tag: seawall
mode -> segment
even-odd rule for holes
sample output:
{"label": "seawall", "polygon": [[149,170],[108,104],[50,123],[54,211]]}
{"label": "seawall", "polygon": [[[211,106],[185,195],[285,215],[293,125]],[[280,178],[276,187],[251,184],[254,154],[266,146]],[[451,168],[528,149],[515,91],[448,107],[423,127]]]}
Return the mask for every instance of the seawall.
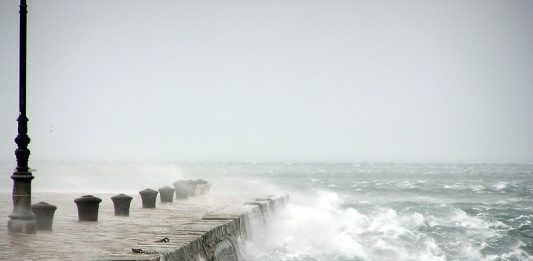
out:
{"label": "seawall", "polygon": [[289,197],[287,195],[274,197],[258,198],[252,201],[243,202],[243,206],[235,206],[229,207],[207,214],[202,218],[183,226],[176,226],[169,233],[165,233],[165,237],[169,238],[169,243],[163,244],[150,241],[137,244],[135,248],[140,249],[147,254],[130,254],[122,256],[102,257],[96,260],[101,261],[131,261],[135,260],[166,261],[239,261],[239,240],[244,240],[252,234],[252,227],[268,222],[268,217],[284,206],[288,201]]}

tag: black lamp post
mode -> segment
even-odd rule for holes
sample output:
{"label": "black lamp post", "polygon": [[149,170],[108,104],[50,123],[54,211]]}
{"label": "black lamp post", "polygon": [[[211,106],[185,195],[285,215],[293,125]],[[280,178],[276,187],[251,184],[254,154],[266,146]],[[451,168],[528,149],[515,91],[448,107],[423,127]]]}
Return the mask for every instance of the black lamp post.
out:
{"label": "black lamp post", "polygon": [[17,163],[15,171],[11,177],[14,181],[12,196],[13,202],[13,212],[9,215],[8,230],[11,233],[24,233],[31,234],[36,233],[37,225],[34,214],[31,209],[31,181],[34,178],[28,166],[28,160],[30,153],[28,146],[30,139],[27,133],[28,128],[27,125],[28,119],[26,116],[26,39],[27,17],[27,9],[26,0],[20,0],[20,46],[19,69],[19,105],[18,130],[18,134],[15,140],[18,147],[15,152]]}

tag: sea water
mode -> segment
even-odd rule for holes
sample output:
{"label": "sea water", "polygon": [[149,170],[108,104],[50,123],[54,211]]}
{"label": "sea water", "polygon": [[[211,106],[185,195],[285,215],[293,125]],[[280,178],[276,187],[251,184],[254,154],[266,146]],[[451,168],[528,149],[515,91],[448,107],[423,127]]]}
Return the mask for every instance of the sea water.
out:
{"label": "sea water", "polygon": [[288,164],[252,165],[248,170],[253,175],[265,178],[294,193],[293,201],[273,219],[269,227],[244,244],[246,258],[250,260],[533,260],[533,165],[445,164]]}

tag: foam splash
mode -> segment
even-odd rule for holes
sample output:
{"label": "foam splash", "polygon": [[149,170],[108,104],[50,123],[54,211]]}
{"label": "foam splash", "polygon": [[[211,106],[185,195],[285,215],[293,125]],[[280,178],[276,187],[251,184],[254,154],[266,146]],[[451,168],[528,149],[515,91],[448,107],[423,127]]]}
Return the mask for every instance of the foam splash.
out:
{"label": "foam splash", "polygon": [[424,238],[416,232],[416,228],[424,223],[424,217],[419,213],[401,215],[389,208],[381,209],[369,215],[360,212],[354,208],[342,209],[343,202],[337,194],[321,192],[313,205],[301,205],[289,204],[268,229],[261,231],[260,235],[245,244],[245,251],[256,260],[396,260],[416,259],[421,260],[445,260],[442,252],[431,238]]}
{"label": "foam splash", "polygon": [[477,216],[473,216],[460,209],[444,204],[429,211],[416,210],[402,211],[381,205],[364,208],[343,207],[344,202],[335,192],[319,192],[313,201],[302,203],[291,203],[269,223],[269,227],[255,232],[253,239],[244,243],[245,260],[258,260],[262,261],[279,260],[403,260],[445,260],[449,259],[466,260],[533,260],[531,256],[522,250],[521,241],[499,254],[492,254],[486,251],[490,241],[499,237],[499,232],[508,228],[500,222],[489,222]]}

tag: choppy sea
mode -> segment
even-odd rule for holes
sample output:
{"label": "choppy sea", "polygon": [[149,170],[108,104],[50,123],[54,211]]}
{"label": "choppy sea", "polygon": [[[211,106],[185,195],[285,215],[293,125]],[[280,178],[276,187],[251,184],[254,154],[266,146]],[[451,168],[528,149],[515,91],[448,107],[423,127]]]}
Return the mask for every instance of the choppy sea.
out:
{"label": "choppy sea", "polygon": [[445,164],[283,164],[259,164],[210,166],[219,169],[226,169],[226,173],[240,173],[258,180],[266,180],[291,192],[292,200],[290,205],[273,220],[267,229],[261,231],[243,246],[249,260],[460,260],[533,260],[533,165]]}
{"label": "choppy sea", "polygon": [[[169,183],[176,178],[205,178],[213,183],[213,189],[226,190],[230,193],[244,191],[262,194],[290,193],[291,203],[283,210],[271,217],[266,228],[256,228],[252,237],[243,242],[240,248],[244,260],[273,261],[322,260],[326,261],[345,260],[533,260],[533,164],[400,164],[344,163],[340,164],[318,163],[123,163],[104,163],[71,163],[67,164],[47,163],[36,163],[34,191],[43,191],[110,192],[117,188],[134,193],[148,184]],[[9,190],[10,181],[8,176],[2,178],[0,190]]]}

